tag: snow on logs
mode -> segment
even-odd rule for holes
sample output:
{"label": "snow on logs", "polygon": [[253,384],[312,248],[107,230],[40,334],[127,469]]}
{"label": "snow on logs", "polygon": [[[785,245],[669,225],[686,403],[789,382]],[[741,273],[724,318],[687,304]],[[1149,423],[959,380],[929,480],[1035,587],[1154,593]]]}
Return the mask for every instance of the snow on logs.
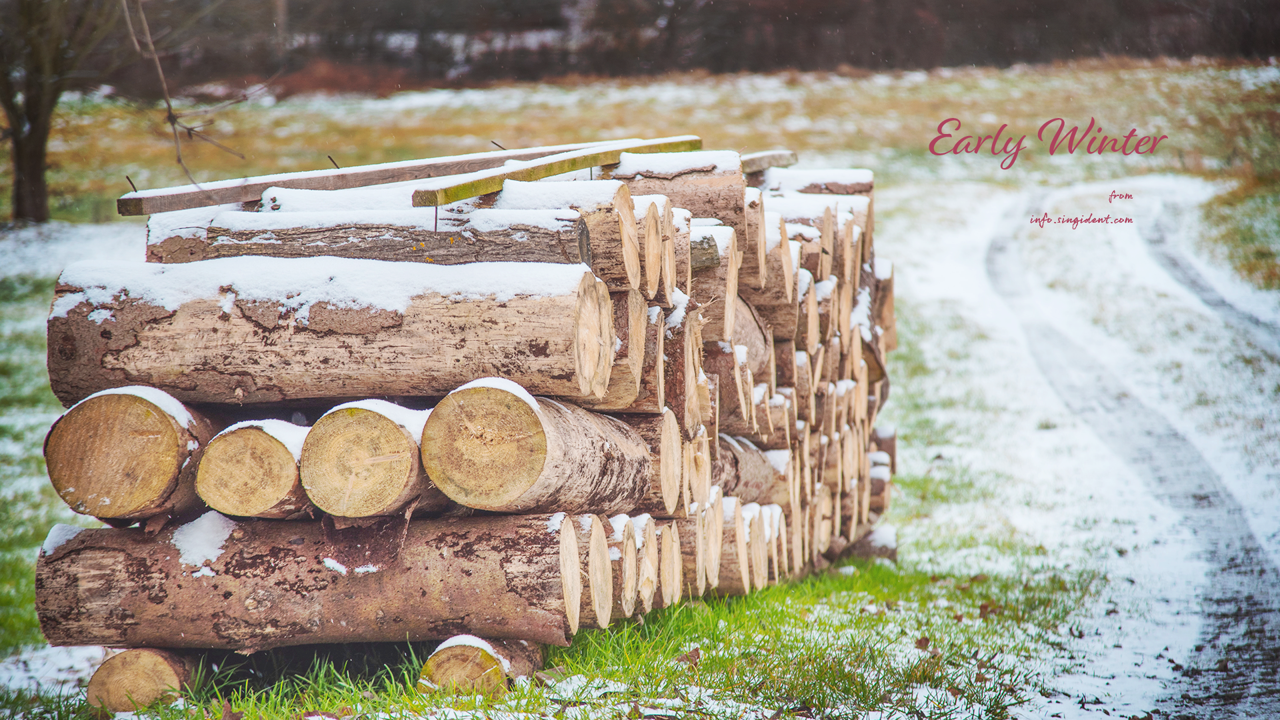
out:
{"label": "snow on logs", "polygon": [[44,443],[44,456],[51,484],[63,500],[76,512],[115,522],[130,522],[160,516],[178,516],[204,507],[195,490],[197,468],[202,454],[217,430],[215,425],[201,414],[190,409],[169,394],[151,387],[129,386],[98,391],[76,404],[54,423]]}
{"label": "snow on logs", "polygon": [[108,387],[137,383],[158,387],[187,402],[256,403],[302,398],[443,395],[478,376],[503,375],[538,393],[566,397],[603,397],[608,387],[615,341],[612,302],[605,286],[581,265],[482,263],[448,267],[333,258],[290,259],[243,257],[173,265],[98,261],[73,264],[61,276],[48,325],[49,367],[53,392],[67,405]]}
{"label": "snow on logs", "polygon": [[641,289],[643,273],[637,220],[630,190],[621,182],[608,180],[568,182],[526,182],[506,180],[494,204],[494,209],[513,210],[542,210],[561,211],[567,207],[578,212],[585,227],[590,249],[591,269],[613,290]]}
{"label": "snow on logs", "polygon": [[443,639],[462,633],[566,646],[580,625],[608,626],[613,582],[605,533],[597,516],[556,514],[454,518],[326,531],[319,522],[236,522],[211,512],[192,522],[149,536],[139,529],[78,530],[59,535],[59,542],[46,542],[36,565],[36,607],[45,636],[52,645],[227,649],[245,652],[302,644]]}
{"label": "snow on logs", "polygon": [[522,677],[530,677],[543,667],[543,645],[520,640],[483,639],[472,635],[457,635],[441,643],[427,659],[418,682],[419,686],[432,691],[441,690],[470,695],[499,696],[505,693],[510,682]]}
{"label": "snow on logs", "polygon": [[437,404],[422,430],[421,455],[427,474],[444,494],[465,507],[500,512],[533,512],[550,511],[615,513],[633,510],[648,495],[656,474],[661,495],[662,474],[652,472],[653,459],[644,439],[623,421],[544,398],[535,398],[513,382],[487,377],[456,389]]}

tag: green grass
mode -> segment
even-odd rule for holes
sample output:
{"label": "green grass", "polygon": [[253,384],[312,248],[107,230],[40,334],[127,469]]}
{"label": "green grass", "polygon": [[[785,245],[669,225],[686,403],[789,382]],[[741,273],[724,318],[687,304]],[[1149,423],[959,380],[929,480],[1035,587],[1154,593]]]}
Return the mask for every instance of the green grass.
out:
{"label": "green grass", "polygon": [[1206,206],[1204,213],[1207,226],[1215,229],[1204,239],[1209,243],[1210,251],[1222,252],[1238,273],[1259,288],[1267,290],[1280,290],[1280,175],[1271,179],[1245,182],[1234,191],[1218,196]]}

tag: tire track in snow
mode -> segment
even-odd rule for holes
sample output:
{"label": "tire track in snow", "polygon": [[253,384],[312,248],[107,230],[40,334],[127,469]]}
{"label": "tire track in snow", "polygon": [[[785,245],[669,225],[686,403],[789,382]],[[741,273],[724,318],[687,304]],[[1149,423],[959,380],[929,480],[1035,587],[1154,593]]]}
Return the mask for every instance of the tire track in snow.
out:
{"label": "tire track in snow", "polygon": [[1165,272],[1191,292],[1206,305],[1226,321],[1251,333],[1266,350],[1275,356],[1280,356],[1280,327],[1239,308],[1229,302],[1193,267],[1169,239],[1177,228],[1177,222],[1174,215],[1186,212],[1186,208],[1179,205],[1171,209],[1161,202],[1157,205],[1154,221],[1138,225],[1139,233],[1152,256]]}
{"label": "tire track in snow", "polygon": [[1200,558],[1210,566],[1201,591],[1199,606],[1184,610],[1202,617],[1201,639],[1180,680],[1162,703],[1165,717],[1280,717],[1280,574],[1250,529],[1242,507],[1196,448],[1162,415],[1133,396],[1123,382],[1084,349],[1053,327],[1035,305],[1014,239],[1034,199],[1019,206],[1001,223],[987,247],[986,270],[990,282],[1020,320],[1030,351],[1045,379],[1075,415],[1092,428],[1100,440],[1147,482],[1155,496],[1182,514],[1198,545]]}

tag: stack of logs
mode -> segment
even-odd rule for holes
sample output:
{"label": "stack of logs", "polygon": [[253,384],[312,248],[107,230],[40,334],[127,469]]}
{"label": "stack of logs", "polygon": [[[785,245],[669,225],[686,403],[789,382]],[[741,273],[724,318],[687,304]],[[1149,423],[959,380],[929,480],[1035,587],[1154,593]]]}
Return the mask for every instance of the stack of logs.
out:
{"label": "stack of logs", "polygon": [[826,567],[868,534],[889,503],[895,439],[872,428],[889,391],[884,354],[895,347],[892,266],[874,256],[871,171],[786,169],[794,154],[702,151],[693,137],[493,153],[129,194],[120,200],[122,213],[149,214],[147,262],[73,264],[61,276],[47,327],[52,390],[70,408],[51,428],[44,448],[51,482],[67,504],[114,527],[94,530],[57,526],[43,545],[37,569],[37,610],[49,643],[133,648],[106,662],[90,684],[90,702],[125,710],[187,680],[196,649],[258,650],[300,644],[447,639],[426,664],[424,684],[491,690],[540,666],[543,644],[568,645],[580,627],[602,628],[698,596],[743,594]]}

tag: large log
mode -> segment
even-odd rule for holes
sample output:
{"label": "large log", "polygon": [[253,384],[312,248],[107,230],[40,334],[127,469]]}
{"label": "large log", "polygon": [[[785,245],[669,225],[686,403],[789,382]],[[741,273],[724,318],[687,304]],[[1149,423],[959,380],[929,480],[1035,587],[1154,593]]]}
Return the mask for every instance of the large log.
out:
{"label": "large log", "polygon": [[[583,398],[576,401],[579,406],[596,411],[653,414],[660,414],[665,406],[665,364],[663,360],[665,345],[665,318],[660,307],[654,306],[645,309],[642,305],[639,326],[630,328],[629,336],[638,328],[640,335],[639,342],[630,337],[622,344],[616,343],[617,351],[610,377],[610,385],[603,398]],[[623,299],[622,294],[612,294],[615,319],[615,335],[623,320],[623,310],[619,310],[619,301]],[[634,320],[631,300],[642,295],[637,291],[630,291],[626,296],[625,318],[629,326]],[[635,384],[635,396],[628,402],[624,402]],[[637,356],[641,364],[637,370],[632,369]]]}
{"label": "large log", "polygon": [[713,269],[696,269],[693,274],[690,297],[701,307],[706,324],[703,330],[704,341],[732,340],[738,291],[738,272],[742,257],[737,248],[735,232],[730,228],[722,226],[703,226],[693,225],[691,232],[692,243],[696,244],[710,237],[717,246],[719,262]]}
{"label": "large log", "polygon": [[587,398],[577,404],[595,410],[623,411],[632,407],[640,401],[645,365],[645,346],[646,310],[642,293],[632,290],[624,292],[614,292],[610,294],[613,311],[614,344],[613,361],[608,388],[602,398]]}
{"label": "large log", "polygon": [[130,713],[161,700],[173,701],[179,698],[184,690],[189,690],[198,668],[198,662],[193,654],[151,648],[128,649],[109,658],[93,673],[86,690],[86,705],[113,713]]}
{"label": "large log", "polygon": [[363,400],[337,406],[317,420],[307,435],[301,451],[300,477],[308,496],[316,506],[330,515],[349,518],[395,515],[408,511],[440,512],[452,504],[425,474],[420,458],[419,442],[431,411],[415,411],[380,400]]}
{"label": "large log", "polygon": [[437,403],[422,432],[421,457],[428,476],[442,492],[460,504],[482,510],[513,513],[553,511],[615,513],[629,511],[639,505],[649,490],[652,459],[644,440],[622,421],[544,398],[534,398],[516,384],[499,378],[485,378],[460,387]]}
{"label": "large log", "polygon": [[668,408],[660,415],[619,415],[615,417],[628,425],[644,442],[648,449],[651,460],[645,493],[640,502],[628,511],[646,513],[654,517],[667,518],[677,517],[683,509],[681,494],[684,467],[683,458],[683,444],[678,421]]}
{"label": "large log", "polygon": [[614,181],[555,182],[538,183],[507,181],[493,204],[496,209],[517,210],[543,210],[560,211],[567,208],[578,212],[585,227],[590,245],[591,269],[612,289],[642,289],[643,269],[634,204],[629,190],[625,184]]}
{"label": "large log", "polygon": [[312,516],[315,510],[301,483],[299,465],[303,444],[309,428],[273,419],[240,422],[227,428],[212,439],[206,447],[198,466],[195,490],[209,507],[226,515],[270,519],[299,519]]}
{"label": "large log", "polygon": [[229,649],[244,652],[301,644],[411,641],[447,638],[459,633],[566,645],[577,630],[584,603],[589,607],[612,591],[604,529],[580,540],[579,518],[600,525],[596,516],[537,515],[460,518],[381,524],[373,527],[327,530],[318,522],[234,522],[211,512],[192,523],[164,531],[153,539],[139,530],[86,530],[58,535],[60,543],[47,541],[36,566],[36,607],[44,635],[52,645]]}
{"label": "large log", "polygon": [[496,261],[592,264],[589,228],[578,212],[569,209],[545,210],[478,209],[461,217],[432,208],[406,209],[395,211],[382,210],[299,212],[261,212],[223,211],[213,217],[202,231],[189,231],[183,219],[157,215],[148,222],[148,262],[177,263],[246,255],[294,258],[301,257],[332,256],[447,265]]}
{"label": "large log", "polygon": [[428,691],[442,690],[460,694],[492,696],[502,696],[512,681],[522,677],[531,677],[543,667],[543,645],[522,640],[486,639],[470,635],[456,635],[440,644],[426,660],[418,682],[419,688]]}
{"label": "large log", "polygon": [[48,325],[50,379],[55,394],[67,405],[108,387],[139,383],[156,386],[187,402],[256,403],[306,398],[368,396],[439,396],[474,378],[502,373],[539,393],[569,397],[602,396],[608,386],[614,346],[612,307],[605,287],[580,265],[481,263],[449,267],[333,258],[276,259],[243,257],[173,265],[117,262],[83,262],[70,266],[61,277]]}
{"label": "large log", "polygon": [[123,523],[160,516],[179,516],[204,507],[195,490],[196,473],[205,446],[215,434],[218,426],[198,412],[192,411],[169,394],[150,387],[132,386],[104,390],[88,397],[71,408],[54,423],[44,442],[44,457],[51,483],[62,499],[76,512]]}

